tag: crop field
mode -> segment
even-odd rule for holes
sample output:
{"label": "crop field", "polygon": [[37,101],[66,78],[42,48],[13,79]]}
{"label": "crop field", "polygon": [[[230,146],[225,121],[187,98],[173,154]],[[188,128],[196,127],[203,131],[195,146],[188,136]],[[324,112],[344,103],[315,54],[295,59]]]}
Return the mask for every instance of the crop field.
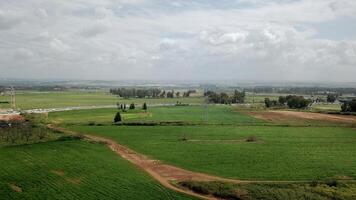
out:
{"label": "crop field", "polygon": [[1,160],[0,171],[0,199],[6,200],[13,199],[122,199],[160,199],[164,200],[169,199],[176,199],[187,200],[192,198],[170,191],[157,183],[147,175],[120,157],[103,145],[79,141],[80,140],[73,140],[71,141],[60,141],[28,145],[8,147],[0,147],[0,156]]}
{"label": "crop field", "polygon": [[[178,101],[184,103],[202,103],[204,99],[199,97],[183,98],[175,98],[153,99],[123,99],[104,91],[90,92],[76,91],[54,92],[28,92],[30,91],[23,92],[19,91],[16,96],[16,104],[18,109],[55,108],[59,108],[79,106],[95,106],[114,105],[118,102],[129,104],[133,102],[134,103],[141,104],[145,102],[148,104],[156,104],[175,103]],[[10,98],[7,96],[0,96],[0,100],[5,100],[10,101]],[[10,104],[0,104],[0,108],[9,108]]]}
{"label": "crop field", "polygon": [[247,115],[235,111],[234,107],[225,105],[215,106],[214,105],[208,106],[200,105],[202,106],[176,106],[154,107],[150,107],[147,112],[143,111],[139,107],[135,110],[128,110],[123,112],[117,109],[104,109],[86,110],[82,110],[59,112],[50,113],[49,118],[52,121],[59,123],[86,123],[93,122],[107,124],[113,122],[113,116],[116,112],[120,111],[124,121],[178,121],[204,123],[202,122],[221,124],[241,124],[262,123],[263,121]]}
{"label": "crop field", "polygon": [[[106,108],[55,112],[36,116],[40,123],[56,125],[75,132],[110,139],[141,154],[166,164],[183,169],[219,177],[248,181],[272,181],[272,184],[258,183],[226,185],[228,183],[207,183],[191,182],[184,186],[192,191],[196,189],[206,191],[220,193],[225,190],[241,196],[247,195],[253,199],[260,199],[271,195],[281,200],[287,197],[318,199],[330,199],[333,195],[339,199],[352,199],[356,194],[355,184],[356,174],[356,136],[354,116],[330,115],[290,110],[268,110],[248,105],[197,105],[163,106],[151,104],[175,103],[178,99],[138,99],[124,100],[108,94],[78,94],[66,92],[64,97],[42,99],[43,102],[52,102],[44,105],[51,107],[90,105],[113,105],[117,103],[136,103],[136,109],[123,111],[116,108]],[[114,153],[102,143],[77,140],[60,141],[55,137],[36,144],[1,146],[0,151],[1,161],[9,164],[0,166],[0,199],[71,199],[191,199],[193,198],[169,190],[136,166]],[[42,97],[29,97],[27,108],[33,108]],[[113,118],[118,111],[121,115],[124,125],[113,125]],[[190,103],[203,103],[204,98],[178,98]],[[328,180],[343,181],[337,186],[329,186]],[[154,122],[185,122],[180,125],[153,123]],[[148,111],[142,110],[143,101],[148,103]],[[310,186],[310,182],[317,182],[316,186]],[[334,109],[328,104],[326,110]],[[289,181],[284,184],[278,181]],[[72,102],[70,98],[78,99]],[[337,184],[330,181],[330,185]]]}
{"label": "crop field", "polygon": [[[342,177],[356,178],[356,145],[356,133],[354,129],[348,128],[342,128],[320,127],[316,128],[308,127],[237,126],[165,126],[161,127],[105,126],[100,127],[78,126],[72,128],[78,131],[86,133],[96,134],[111,138],[137,151],[168,163],[192,170],[236,179],[255,180],[312,180]],[[258,139],[254,142],[245,142],[249,136],[254,136]]]}

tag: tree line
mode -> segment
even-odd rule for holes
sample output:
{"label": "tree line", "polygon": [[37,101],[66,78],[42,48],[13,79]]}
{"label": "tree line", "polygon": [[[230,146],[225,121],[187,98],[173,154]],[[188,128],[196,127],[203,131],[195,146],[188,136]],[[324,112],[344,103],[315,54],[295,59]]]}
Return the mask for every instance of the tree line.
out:
{"label": "tree line", "polygon": [[190,97],[191,94],[197,92],[194,90],[189,90],[185,92],[184,91],[182,95],[179,91],[176,92],[173,90],[168,91],[155,88],[140,89],[132,88],[113,88],[115,89],[110,89],[110,93],[114,95],[117,95],[123,98],[165,98],[184,97]]}
{"label": "tree line", "polygon": [[344,112],[356,112],[356,99],[351,99],[353,100],[345,101],[344,101],[341,107],[341,111]]}
{"label": "tree line", "polygon": [[37,141],[45,139],[48,135],[48,131],[47,128],[40,126],[35,126],[28,122],[21,122],[19,123],[13,122],[9,124],[9,123],[2,121],[0,121],[0,142],[10,144],[23,143],[27,143],[31,141]]}
{"label": "tree line", "polygon": [[277,87],[263,86],[259,86],[257,87],[253,87],[243,89],[248,92],[263,93],[281,93],[298,94],[302,94],[313,95],[320,94],[324,95],[331,94],[336,94],[340,96],[343,94],[356,94],[356,88],[349,88],[341,87],[337,88],[325,87]]}
{"label": "tree line", "polygon": [[219,93],[217,93],[212,91],[208,91],[204,93],[204,97],[205,95],[208,99],[209,104],[210,103],[221,104],[229,104],[244,103],[245,97],[246,96],[245,91],[239,92],[241,91],[235,90],[234,91],[233,95],[228,95],[228,94],[223,92]]}
{"label": "tree line", "polygon": [[312,101],[310,99],[306,99],[302,96],[290,95],[286,95],[288,96],[281,96],[277,99],[279,100],[270,100],[269,98],[265,98],[264,102],[266,107],[268,108],[270,107],[283,106],[287,106],[290,108],[294,109],[298,109],[305,108],[311,105]]}

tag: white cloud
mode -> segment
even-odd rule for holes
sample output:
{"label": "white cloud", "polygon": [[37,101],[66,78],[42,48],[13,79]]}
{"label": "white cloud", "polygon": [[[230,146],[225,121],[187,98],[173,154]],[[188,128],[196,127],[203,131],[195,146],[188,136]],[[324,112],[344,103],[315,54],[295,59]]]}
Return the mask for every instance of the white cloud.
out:
{"label": "white cloud", "polygon": [[50,45],[51,48],[56,51],[62,52],[66,51],[70,49],[70,46],[64,43],[64,42],[57,38],[55,38],[51,40],[49,45]]}
{"label": "white cloud", "polygon": [[[356,41],[346,37],[342,40],[330,37],[318,38],[319,31],[326,31],[342,35],[349,29],[332,29],[320,30],[317,25],[335,20],[344,22],[351,28],[356,22],[356,0],[334,0],[264,1],[260,0],[231,2],[227,0],[216,2],[205,1],[125,0],[116,1],[108,0],[97,1],[93,0],[84,1],[79,0],[65,1],[15,0],[0,2],[0,62],[1,76],[9,77],[21,73],[15,73],[14,69],[29,70],[21,72],[27,76],[48,78],[46,76],[81,78],[111,78],[160,79],[174,73],[176,79],[190,78],[195,79],[222,79],[226,78],[249,79],[321,80],[353,81],[356,73]],[[44,72],[41,76],[30,72],[30,69],[40,69]],[[16,62],[26,59],[26,63]]]}
{"label": "white cloud", "polygon": [[9,29],[13,27],[21,22],[21,19],[18,13],[14,11],[5,11],[0,9],[0,31],[3,30]]}
{"label": "white cloud", "polygon": [[84,28],[80,31],[80,35],[84,36],[85,37],[92,37],[106,32],[109,31],[112,26],[112,24],[107,20],[97,20],[97,21],[90,25]]}

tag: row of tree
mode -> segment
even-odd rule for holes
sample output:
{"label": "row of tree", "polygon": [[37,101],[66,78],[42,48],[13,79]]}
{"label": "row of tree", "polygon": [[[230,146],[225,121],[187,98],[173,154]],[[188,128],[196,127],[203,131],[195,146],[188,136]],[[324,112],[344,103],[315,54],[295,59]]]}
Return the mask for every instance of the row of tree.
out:
{"label": "row of tree", "polygon": [[31,141],[35,141],[42,140],[48,136],[48,130],[44,127],[34,127],[29,123],[16,124],[12,123],[11,126],[9,126],[0,128],[0,140],[4,143],[12,144],[19,143],[27,143]]}
{"label": "row of tree", "polygon": [[[114,120],[115,123],[117,123],[122,121],[121,113],[119,112],[118,111],[115,115]],[[119,104],[118,102],[117,106],[118,104],[118,109],[124,111],[122,112],[126,112],[126,104]],[[146,112],[148,108],[147,104],[145,103],[143,103],[142,107],[142,111],[143,110]],[[136,108],[134,103],[131,103],[129,107],[130,110],[134,110]]]}
{"label": "row of tree", "polygon": [[314,95],[321,94],[319,95],[335,94],[341,96],[341,94],[356,94],[356,88],[343,88],[315,87],[283,87],[263,86],[257,86],[259,87],[254,87],[244,88],[244,90],[248,92],[261,93],[277,93],[298,94]]}
{"label": "row of tree", "polygon": [[344,112],[356,112],[356,99],[354,99],[352,100],[343,102],[342,106],[341,107],[341,111]]}
{"label": "row of tree", "polygon": [[269,98],[265,98],[264,102],[266,107],[269,108],[269,107],[282,106],[286,106],[286,105],[290,108],[297,109],[309,107],[312,102],[310,99],[306,99],[302,96],[290,95],[286,96],[281,96],[278,98],[278,102],[277,100],[270,100]]}
{"label": "row of tree", "polygon": [[181,96],[185,97],[189,97],[191,94],[197,92],[194,90],[189,90],[185,92],[182,95],[180,91],[175,92],[174,90],[169,91],[161,90],[157,88],[138,89],[134,88],[116,88],[114,89],[110,89],[110,93],[125,98],[168,98],[181,97]]}
{"label": "row of tree", "polygon": [[[117,107],[120,111],[121,110],[125,112],[127,108],[126,103],[122,104],[121,105],[118,101],[117,106]],[[129,109],[131,110],[134,110],[136,107],[134,103],[132,103],[129,105]],[[147,109],[148,108],[146,103],[143,103],[142,108],[142,109],[146,111]]]}
{"label": "row of tree", "polygon": [[204,93],[204,97],[205,95],[208,99],[209,103],[224,104],[231,104],[240,103],[244,103],[245,95],[245,91],[239,92],[241,91],[235,90],[233,94],[234,95],[229,96],[228,94],[223,92],[219,93],[214,92],[212,91],[208,91]]}

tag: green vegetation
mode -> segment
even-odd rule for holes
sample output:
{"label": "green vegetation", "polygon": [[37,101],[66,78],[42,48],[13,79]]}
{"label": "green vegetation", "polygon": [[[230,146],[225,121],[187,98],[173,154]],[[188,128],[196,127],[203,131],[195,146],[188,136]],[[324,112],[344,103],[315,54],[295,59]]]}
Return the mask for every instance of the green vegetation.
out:
{"label": "green vegetation", "polygon": [[194,199],[171,191],[160,185],[146,174],[137,169],[110,150],[105,146],[101,144],[90,143],[77,140],[68,140],[66,141],[61,141],[0,148],[0,156],[1,160],[0,171],[0,199],[38,199],[36,200],[45,199],[140,199],[155,200],[160,199],[164,200],[169,199]]}
{"label": "green vegetation", "polygon": [[[17,92],[16,99],[17,108],[22,109],[49,108],[58,108],[78,106],[92,106],[115,105],[117,101],[120,101],[129,103],[142,104],[145,102],[148,104],[162,104],[169,103],[174,104],[178,100],[185,103],[202,103],[204,99],[199,97],[179,98],[151,99],[144,99],[146,98],[138,99],[134,98],[124,99],[118,97],[107,92],[100,91],[96,92],[73,91],[55,92],[43,92],[27,91],[23,92],[19,91],[21,92]],[[9,108],[9,104],[0,104],[0,108]],[[1,97],[1,99],[8,100],[9,98],[5,97]]]}
{"label": "green vegetation", "polygon": [[[284,127],[262,126],[211,126],[156,126],[152,127],[132,126],[97,126],[93,127],[85,126],[68,127],[77,131],[99,135],[111,138],[139,152],[178,166],[195,171],[238,179],[255,180],[303,180],[324,179],[344,176],[356,178],[356,153],[355,149],[356,133],[353,128],[313,127]],[[252,135],[257,138],[257,142],[245,142]]]}
{"label": "green vegetation", "polygon": [[[0,166],[0,199],[140,199],[190,199],[164,188],[101,144],[85,142],[78,137],[50,132],[44,138],[40,138],[41,132],[47,123],[53,123],[78,132],[106,137],[152,158],[189,170],[230,178],[244,180],[291,181],[302,181],[306,183],[263,183],[239,184],[190,182],[176,183],[183,187],[189,188],[197,192],[227,199],[333,199],[351,199],[355,197],[356,183],[339,180],[354,180],[356,176],[356,131],[350,124],[346,125],[341,122],[331,122],[313,119],[295,118],[286,115],[279,119],[267,121],[261,120],[248,115],[251,111],[265,109],[264,104],[274,107],[284,108],[288,105],[293,108],[305,107],[308,103],[304,98],[295,96],[294,101],[282,96],[264,94],[252,96],[247,93],[243,98],[247,104],[237,106],[204,104],[204,97],[170,98],[181,95],[173,92],[165,93],[168,98],[159,98],[123,99],[111,94],[102,92],[85,92],[68,91],[64,92],[34,93],[21,93],[17,95],[18,105],[25,109],[40,107],[44,108],[97,105],[116,105],[116,108],[55,112],[35,117],[26,116],[32,127],[31,132],[25,132],[29,129],[18,129],[15,134],[0,132],[0,161],[8,164]],[[340,111],[340,104],[316,104],[304,111]],[[221,92],[218,101],[237,102],[243,93],[228,94]],[[177,106],[153,106],[166,103]],[[10,147],[11,137],[18,136]],[[113,121],[122,122],[113,126]],[[193,103],[203,104],[189,106]]]}
{"label": "green vegetation", "polygon": [[336,181],[326,182],[320,182],[316,181],[309,183],[271,183],[237,184],[218,182],[196,182],[188,181],[179,183],[180,186],[190,189],[201,194],[209,194],[218,197],[222,197],[226,199],[247,199],[245,200],[253,199],[276,200],[284,200],[288,199],[299,200],[303,200],[307,199],[314,200],[328,200],[332,199],[347,200],[352,200],[356,198],[356,182],[340,182]]}
{"label": "green vegetation", "polygon": [[[232,106],[219,105],[213,106],[215,105],[207,106],[202,105],[200,106],[180,106],[158,107],[150,107],[147,112],[138,109],[134,110],[127,110],[127,112],[121,113],[122,118],[124,122],[127,121],[175,121],[196,122],[201,123],[203,122],[219,124],[241,124],[264,123],[263,121],[254,118],[237,112]],[[49,118],[50,120],[58,123],[73,124],[86,124],[91,121],[98,123],[107,124],[111,123],[115,113],[117,112],[117,109],[97,109],[93,110],[82,110],[59,112],[50,113]]]}

